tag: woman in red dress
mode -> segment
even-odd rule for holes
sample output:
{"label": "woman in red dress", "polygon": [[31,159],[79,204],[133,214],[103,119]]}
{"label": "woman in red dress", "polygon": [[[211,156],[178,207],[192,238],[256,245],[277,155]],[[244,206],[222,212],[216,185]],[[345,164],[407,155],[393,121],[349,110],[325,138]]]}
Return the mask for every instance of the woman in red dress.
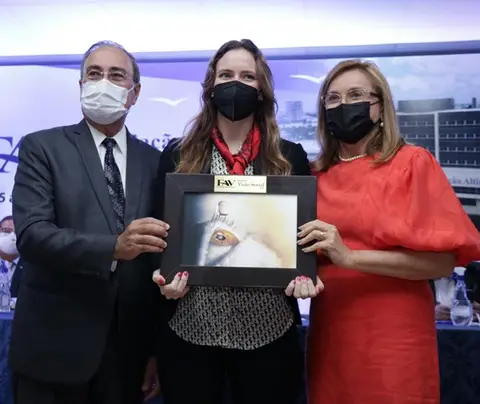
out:
{"label": "woman in red dress", "polygon": [[318,273],[326,289],[312,301],[307,357],[309,403],[316,404],[439,404],[439,373],[433,296],[427,280],[450,275],[456,265],[463,265],[480,258],[480,235],[469,219],[435,158],[426,149],[405,144],[399,132],[391,92],[385,78],[373,63],[359,61],[346,61],[339,64],[327,75],[320,93],[319,112],[319,137],[323,150],[315,165],[318,187],[318,220],[306,224],[300,228],[299,241],[305,252],[319,252]]}

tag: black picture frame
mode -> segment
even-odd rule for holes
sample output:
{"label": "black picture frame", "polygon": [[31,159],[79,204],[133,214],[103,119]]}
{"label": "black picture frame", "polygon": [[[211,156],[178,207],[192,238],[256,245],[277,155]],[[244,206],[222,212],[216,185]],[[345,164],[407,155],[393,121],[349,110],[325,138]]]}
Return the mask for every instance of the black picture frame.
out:
{"label": "black picture frame", "polygon": [[[165,182],[164,220],[170,225],[167,241],[168,245],[162,255],[161,273],[169,284],[178,272],[189,272],[188,284],[192,286],[215,286],[269,288],[285,288],[296,276],[308,276],[316,284],[316,253],[303,253],[302,247],[297,245],[295,241],[299,226],[309,221],[315,220],[317,216],[316,178],[312,176],[222,176],[207,174],[193,174],[167,173]],[[291,195],[296,197],[296,226],[291,230],[295,236],[294,247],[296,258],[296,268],[262,267],[216,266],[200,265],[188,258],[191,254],[184,243],[188,243],[195,255],[198,256],[199,240],[193,248],[189,230],[185,230],[186,199],[191,195],[203,195],[201,194],[236,195]],[[291,216],[291,223],[295,221]]]}

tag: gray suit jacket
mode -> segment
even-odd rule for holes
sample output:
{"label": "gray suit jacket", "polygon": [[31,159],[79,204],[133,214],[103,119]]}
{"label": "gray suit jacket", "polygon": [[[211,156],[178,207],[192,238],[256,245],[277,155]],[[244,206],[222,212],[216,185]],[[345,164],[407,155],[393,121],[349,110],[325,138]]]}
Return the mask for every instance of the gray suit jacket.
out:
{"label": "gray suit jacket", "polygon": [[[14,318],[10,353],[10,364],[14,372],[47,382],[82,383],[90,379],[98,368],[113,321],[118,331],[123,366],[133,372],[135,380],[143,370],[152,345],[153,329],[152,315],[154,294],[159,292],[151,280],[152,268],[150,257],[143,255],[132,261],[118,263],[116,273],[110,271],[116,240],[115,220],[102,167],[95,144],[87,125],[84,121],[76,125],[54,128],[30,134],[23,138],[19,153],[19,163],[13,193],[13,213],[17,235],[17,245],[24,264],[23,275]],[[135,219],[154,215],[154,189],[161,152],[127,134],[127,160],[125,226]]]}

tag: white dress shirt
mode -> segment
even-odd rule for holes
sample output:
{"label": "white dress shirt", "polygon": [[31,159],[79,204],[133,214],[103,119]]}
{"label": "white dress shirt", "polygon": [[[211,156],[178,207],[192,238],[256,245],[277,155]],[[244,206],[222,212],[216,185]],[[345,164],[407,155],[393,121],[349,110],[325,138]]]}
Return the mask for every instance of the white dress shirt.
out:
{"label": "white dress shirt", "polygon": [[17,258],[10,262],[11,261],[5,261],[5,264],[8,270],[8,278],[10,285],[12,280],[14,272],[18,264],[20,257],[17,257]]}
{"label": "white dress shirt", "polygon": [[[126,178],[127,156],[127,133],[126,128],[124,125],[121,130],[113,137],[117,143],[113,149],[113,153],[115,161],[119,169],[121,177],[124,193],[126,196]],[[108,137],[86,122],[89,128],[96,146],[103,169],[104,168],[106,151],[106,147],[101,143]],[[117,266],[117,261],[112,261],[111,271],[114,272]]]}
{"label": "white dress shirt", "polygon": [[[124,125],[121,130],[113,138],[117,143],[113,149],[113,153],[115,161],[119,169],[123,186],[125,196],[126,194],[126,177],[127,155],[127,133],[126,128]],[[105,157],[106,151],[106,147],[101,143],[108,137],[93,127],[87,122],[89,128],[95,143],[103,169],[104,167]]]}

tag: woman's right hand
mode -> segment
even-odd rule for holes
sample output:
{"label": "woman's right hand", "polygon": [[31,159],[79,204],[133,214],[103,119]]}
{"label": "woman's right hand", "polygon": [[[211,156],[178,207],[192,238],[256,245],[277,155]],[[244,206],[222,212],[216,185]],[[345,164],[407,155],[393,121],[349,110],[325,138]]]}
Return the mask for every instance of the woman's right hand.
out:
{"label": "woman's right hand", "polygon": [[187,285],[188,277],[188,272],[180,272],[176,274],[174,278],[170,284],[166,284],[165,278],[160,274],[160,270],[156,269],[153,274],[152,279],[159,287],[162,294],[168,299],[176,299],[183,298],[190,289]]}
{"label": "woman's right hand", "polygon": [[316,285],[313,284],[312,279],[304,276],[300,276],[291,281],[285,290],[285,294],[288,296],[292,296],[298,299],[302,299],[313,298],[317,296],[324,288],[324,284],[317,275],[316,280]]}

